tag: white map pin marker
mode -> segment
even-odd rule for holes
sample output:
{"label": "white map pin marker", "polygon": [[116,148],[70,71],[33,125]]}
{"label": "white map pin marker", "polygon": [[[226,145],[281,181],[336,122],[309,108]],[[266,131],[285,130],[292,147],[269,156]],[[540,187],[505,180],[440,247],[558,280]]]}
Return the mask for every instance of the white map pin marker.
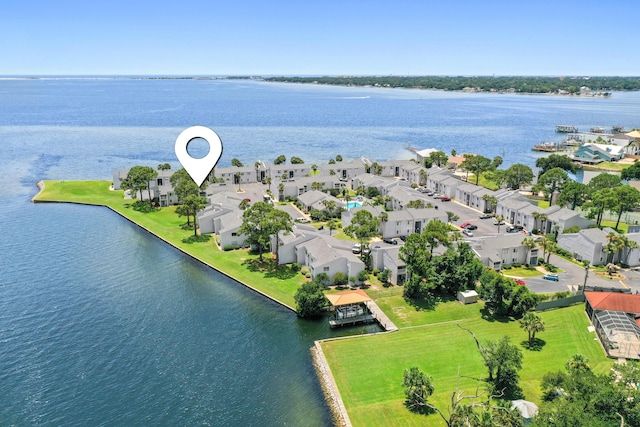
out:
{"label": "white map pin marker", "polygon": [[[222,154],[222,143],[218,135],[212,130],[203,126],[192,126],[182,131],[176,139],[175,148],[175,152],[178,159],[181,164],[198,186],[202,184],[207,177],[218,162]],[[204,158],[193,158],[187,151],[187,146],[189,142],[196,138],[201,138],[207,141],[209,145],[209,152]]]}

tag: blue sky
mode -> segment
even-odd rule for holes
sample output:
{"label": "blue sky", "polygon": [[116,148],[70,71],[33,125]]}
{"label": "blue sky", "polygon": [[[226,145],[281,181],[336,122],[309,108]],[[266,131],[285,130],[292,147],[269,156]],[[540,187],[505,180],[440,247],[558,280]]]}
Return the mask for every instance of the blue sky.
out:
{"label": "blue sky", "polygon": [[637,0],[527,1],[456,0],[322,1],[233,1],[101,1],[61,1],[0,0],[0,75],[109,75],[113,74],[210,75],[242,74],[265,75],[640,75],[640,4]]}

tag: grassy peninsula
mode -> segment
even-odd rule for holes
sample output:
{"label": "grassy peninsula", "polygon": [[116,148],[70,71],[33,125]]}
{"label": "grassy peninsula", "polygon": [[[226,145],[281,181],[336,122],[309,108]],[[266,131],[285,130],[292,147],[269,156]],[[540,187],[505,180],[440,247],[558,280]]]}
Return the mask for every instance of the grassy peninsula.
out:
{"label": "grassy peninsula", "polygon": [[193,230],[185,230],[180,227],[187,220],[176,215],[175,207],[168,207],[152,212],[146,213],[134,210],[132,206],[133,200],[124,200],[122,191],[110,190],[111,181],[44,181],[44,189],[33,198],[33,202],[58,202],[105,206],[189,255],[278,302],[292,309],[295,305],[293,295],[305,278],[285,268],[276,272],[261,269],[257,261],[258,257],[246,250],[222,251],[211,238],[208,242],[184,243],[182,240],[193,235]]}
{"label": "grassy peninsula", "polygon": [[[469,396],[474,394],[478,383],[474,378],[485,378],[486,370],[473,338],[458,325],[472,330],[482,342],[507,336],[522,350],[524,357],[519,383],[526,399],[541,403],[540,382],[545,372],[562,370],[567,360],[577,353],[587,356],[592,371],[604,374],[612,365],[612,361],[606,357],[594,332],[588,332],[589,321],[582,304],[538,313],[547,328],[537,336],[541,345],[536,349],[525,349],[526,333],[514,319],[487,316],[483,302],[464,306],[452,299],[443,299],[432,305],[411,306],[403,298],[402,287],[393,286],[388,288],[373,287],[366,291],[401,330],[391,333],[322,341],[320,345],[326,358],[353,426],[418,425],[445,425],[437,414],[422,415],[411,412],[405,407],[402,380],[404,370],[416,366],[433,377],[435,389],[430,401],[446,413],[452,394],[457,391]],[[192,231],[180,228],[185,221],[177,215],[173,206],[145,214],[132,208],[133,201],[123,199],[123,192],[110,190],[110,181],[45,181],[43,190],[34,198],[34,202],[63,202],[105,206],[152,233],[172,245],[229,276],[290,307],[294,305],[293,295],[305,278],[285,267],[280,274],[257,268],[257,257],[246,250],[221,251],[213,241],[188,244],[181,240],[192,235]]]}

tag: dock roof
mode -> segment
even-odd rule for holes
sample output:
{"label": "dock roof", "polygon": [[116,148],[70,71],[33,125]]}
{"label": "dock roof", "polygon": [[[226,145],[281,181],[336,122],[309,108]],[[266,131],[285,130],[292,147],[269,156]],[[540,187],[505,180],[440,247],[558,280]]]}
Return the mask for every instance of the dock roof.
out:
{"label": "dock roof", "polygon": [[356,289],[358,290],[353,290],[335,293],[326,295],[327,299],[330,301],[333,306],[337,306],[355,304],[363,303],[372,299],[361,289]]}

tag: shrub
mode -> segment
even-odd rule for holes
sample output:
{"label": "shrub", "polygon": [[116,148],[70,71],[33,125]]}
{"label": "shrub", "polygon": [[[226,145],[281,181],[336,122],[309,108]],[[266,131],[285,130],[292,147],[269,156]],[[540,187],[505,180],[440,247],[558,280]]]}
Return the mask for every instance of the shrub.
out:
{"label": "shrub", "polygon": [[571,258],[573,257],[573,254],[569,251],[565,249],[561,248],[558,248],[556,252],[559,255],[564,257]]}
{"label": "shrub", "polygon": [[292,266],[290,267],[293,272],[297,272],[301,270],[302,266],[298,263],[294,263],[290,265]]}
{"label": "shrub", "polygon": [[340,286],[344,285],[348,283],[348,276],[345,274],[341,272],[337,272],[333,277],[333,281],[334,285],[339,286]]}
{"label": "shrub", "polygon": [[383,284],[388,283],[389,280],[390,270],[385,269],[385,270],[379,273],[378,278]]}
{"label": "shrub", "polygon": [[369,275],[366,270],[363,270],[358,273],[357,280],[362,283],[369,279]]}
{"label": "shrub", "polygon": [[566,229],[564,229],[562,233],[564,234],[577,233],[581,230],[580,229],[578,226],[573,226]]}
{"label": "shrub", "polygon": [[300,271],[301,274],[308,278],[311,275],[310,270],[307,266],[303,266]]}
{"label": "shrub", "polygon": [[183,243],[187,243],[189,244],[197,242],[206,242],[210,240],[211,239],[211,235],[205,234],[201,234],[196,236],[193,235],[183,239],[182,240]]}
{"label": "shrub", "polygon": [[378,269],[374,269],[372,272],[372,273],[376,278],[380,272],[380,270]]}

